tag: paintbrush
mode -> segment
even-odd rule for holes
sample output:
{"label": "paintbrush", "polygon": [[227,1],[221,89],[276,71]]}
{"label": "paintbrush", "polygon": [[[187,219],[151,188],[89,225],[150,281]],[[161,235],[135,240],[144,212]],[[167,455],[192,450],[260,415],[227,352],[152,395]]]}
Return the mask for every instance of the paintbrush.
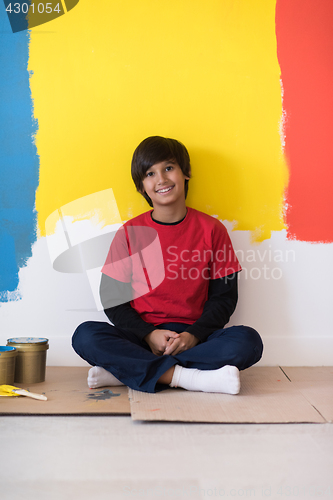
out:
{"label": "paintbrush", "polygon": [[47,397],[43,395],[30,392],[26,390],[16,387],[9,385],[0,385],[0,392],[11,393],[15,393],[13,394],[25,396],[40,400],[46,401]]}

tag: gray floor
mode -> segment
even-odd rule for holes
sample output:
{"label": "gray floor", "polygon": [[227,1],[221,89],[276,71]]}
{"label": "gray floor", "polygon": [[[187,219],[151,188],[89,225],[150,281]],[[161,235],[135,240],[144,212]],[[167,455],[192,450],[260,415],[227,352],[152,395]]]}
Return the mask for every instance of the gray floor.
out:
{"label": "gray floor", "polygon": [[333,424],[270,424],[264,425],[156,423],[133,422],[130,417],[59,417],[0,417],[1,446],[0,451],[0,500],[31,499],[35,500],[136,499],[199,499],[231,497],[269,498],[282,500],[286,498],[333,498]]}

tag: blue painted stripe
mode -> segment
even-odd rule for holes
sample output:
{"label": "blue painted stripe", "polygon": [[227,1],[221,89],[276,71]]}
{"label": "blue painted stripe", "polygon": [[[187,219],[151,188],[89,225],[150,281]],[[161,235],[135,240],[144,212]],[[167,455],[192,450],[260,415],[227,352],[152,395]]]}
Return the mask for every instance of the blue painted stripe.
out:
{"label": "blue painted stripe", "polygon": [[37,122],[33,117],[33,112],[28,70],[29,46],[30,36],[29,32],[13,33],[4,6],[0,4],[0,301],[8,301],[8,292],[14,292],[18,285],[18,274],[19,268],[23,267],[30,256],[33,242],[36,241],[36,231],[37,215],[35,211],[35,193],[38,186],[39,164],[34,138],[38,127]]}

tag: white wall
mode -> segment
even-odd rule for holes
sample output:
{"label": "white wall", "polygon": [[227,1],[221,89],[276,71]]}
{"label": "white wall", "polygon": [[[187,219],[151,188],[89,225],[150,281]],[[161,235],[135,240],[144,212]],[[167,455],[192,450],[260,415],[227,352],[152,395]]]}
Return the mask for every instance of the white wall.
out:
{"label": "white wall", "polygon": [[[260,244],[251,244],[249,232],[243,231],[232,231],[232,224],[225,222],[243,267],[239,285],[239,302],[230,324],[247,324],[257,329],[262,336],[265,348],[260,365],[312,366],[333,364],[333,329],[331,325],[333,269],[332,244],[313,244],[286,240],[285,231],[273,233],[272,238]],[[33,254],[26,267],[20,270],[20,300],[0,304],[0,344],[5,346],[7,338],[15,336],[30,336],[45,337],[49,338],[48,365],[86,366],[85,362],[78,357],[71,348],[71,336],[77,325],[86,320],[104,321],[106,317],[102,311],[97,311],[90,286],[86,275],[60,273],[53,270],[45,238],[40,238],[33,247]]]}

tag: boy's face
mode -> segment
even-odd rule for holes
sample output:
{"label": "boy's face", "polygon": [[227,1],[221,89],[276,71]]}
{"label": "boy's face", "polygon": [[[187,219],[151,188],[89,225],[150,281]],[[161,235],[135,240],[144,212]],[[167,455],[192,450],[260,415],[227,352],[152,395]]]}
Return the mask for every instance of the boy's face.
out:
{"label": "boy's face", "polygon": [[181,200],[185,200],[185,195],[184,190],[185,180],[190,178],[184,175],[176,160],[168,160],[155,164],[148,169],[143,180],[143,189],[152,200],[154,208],[158,205],[164,206],[179,202]]}

